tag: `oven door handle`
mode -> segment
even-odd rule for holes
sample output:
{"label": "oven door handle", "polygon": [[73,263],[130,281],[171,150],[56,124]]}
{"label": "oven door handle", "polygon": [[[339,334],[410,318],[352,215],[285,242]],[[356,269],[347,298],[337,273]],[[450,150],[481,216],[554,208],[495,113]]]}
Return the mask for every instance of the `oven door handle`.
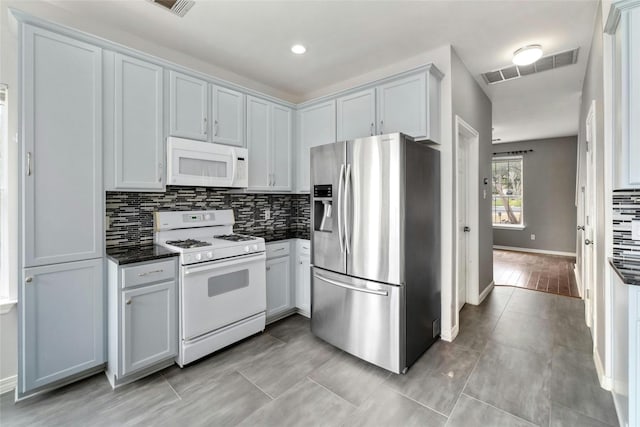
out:
{"label": "oven door handle", "polygon": [[216,262],[210,262],[205,265],[201,265],[193,267],[187,265],[184,271],[184,275],[189,275],[213,270],[219,268],[223,268],[235,265],[239,265],[247,263],[251,263],[257,261],[265,260],[266,256],[264,252],[251,256],[245,256],[238,258]]}

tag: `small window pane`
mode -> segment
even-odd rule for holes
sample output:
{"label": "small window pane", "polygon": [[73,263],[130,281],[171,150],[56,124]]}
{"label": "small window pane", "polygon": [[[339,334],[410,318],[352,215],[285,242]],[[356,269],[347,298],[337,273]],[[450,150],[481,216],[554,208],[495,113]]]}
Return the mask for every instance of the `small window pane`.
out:
{"label": "small window pane", "polygon": [[522,157],[511,158],[494,158],[492,164],[492,216],[494,225],[523,225],[523,161]]}

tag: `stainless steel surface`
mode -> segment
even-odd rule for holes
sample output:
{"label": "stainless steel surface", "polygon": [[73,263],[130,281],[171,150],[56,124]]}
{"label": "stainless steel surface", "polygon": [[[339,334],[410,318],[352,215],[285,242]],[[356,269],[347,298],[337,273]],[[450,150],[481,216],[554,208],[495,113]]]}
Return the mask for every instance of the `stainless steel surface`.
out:
{"label": "stainless steel surface", "polygon": [[[312,262],[328,270],[342,273],[346,272],[346,259],[344,253],[343,231],[344,224],[341,217],[341,188],[346,170],[345,161],[345,142],[336,142],[338,143],[324,145],[311,148],[311,165],[310,172],[312,187],[311,186],[312,200],[311,215]],[[325,218],[325,231],[318,231],[315,224],[319,223],[315,209],[314,185],[331,186],[331,197],[323,200],[332,204],[334,209],[331,218]]]}
{"label": "stainless steel surface", "polygon": [[351,178],[351,164],[347,164],[345,176],[344,181],[344,197],[343,206],[344,230],[345,252],[349,255],[351,242],[350,244],[351,237],[349,224],[352,219],[349,214],[350,210],[350,189],[352,185]]}
{"label": "stainless steel surface", "polygon": [[315,278],[323,281],[330,284],[352,290],[379,295],[385,296],[389,295],[387,291],[376,289],[371,289],[365,286],[364,288],[345,284],[328,278],[321,275],[315,272],[314,276]]}
{"label": "stainless steel surface", "polygon": [[[360,278],[399,285],[404,282],[403,260],[404,242],[404,163],[405,141],[400,134],[393,134],[356,139],[347,143],[347,168],[350,172],[345,191],[345,200],[348,208],[345,230],[349,231],[344,238],[350,250],[347,256],[347,274]],[[321,264],[313,263],[322,268]]]}

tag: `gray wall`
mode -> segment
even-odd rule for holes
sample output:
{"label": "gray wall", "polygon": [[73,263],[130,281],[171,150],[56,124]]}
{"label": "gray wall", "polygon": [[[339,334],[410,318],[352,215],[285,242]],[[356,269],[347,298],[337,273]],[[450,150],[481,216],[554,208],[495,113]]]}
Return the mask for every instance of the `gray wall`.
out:
{"label": "gray wall", "polygon": [[[494,152],[529,150],[535,150],[524,155],[523,176],[524,190],[524,222],[527,227],[523,230],[493,229],[493,245],[575,253],[576,243],[576,212],[575,199],[577,148],[577,136],[564,137],[493,145]],[[535,234],[537,240],[531,240],[531,234]]]}
{"label": "gray wall", "polygon": [[[479,174],[478,178],[479,198],[479,288],[481,293],[493,280],[493,267],[492,244],[493,239],[490,209],[491,203],[491,197],[483,198],[483,177],[490,177],[492,149],[492,104],[490,100],[469,72],[464,64],[452,48],[452,77],[453,145],[456,139],[455,116],[459,116],[479,133]],[[488,192],[490,196],[490,187]]]}

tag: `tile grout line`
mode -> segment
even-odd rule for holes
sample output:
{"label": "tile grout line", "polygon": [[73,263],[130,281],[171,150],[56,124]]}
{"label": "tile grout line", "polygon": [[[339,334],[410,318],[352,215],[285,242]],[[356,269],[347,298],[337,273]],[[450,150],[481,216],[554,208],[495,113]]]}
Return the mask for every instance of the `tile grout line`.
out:
{"label": "tile grout line", "polygon": [[446,418],[448,423],[449,416],[448,416],[441,412],[428,406],[425,404],[420,402],[405,394],[394,388],[387,386],[388,387],[394,392],[400,395],[401,396],[406,398],[421,406],[442,416]]}
{"label": "tile grout line", "polygon": [[251,384],[253,385],[268,397],[273,401],[277,399],[276,398],[272,396],[244,375],[240,370],[236,370],[235,372],[236,372]]}
{"label": "tile grout line", "polygon": [[164,380],[174,393],[181,402],[183,399],[175,389],[164,375],[165,374],[160,374]]}
{"label": "tile grout line", "polygon": [[305,378],[336,396],[350,405],[356,409],[359,407],[345,398],[336,393],[318,382],[313,379],[308,375]]}
{"label": "tile grout line", "polygon": [[537,425],[528,420],[518,416],[512,413],[500,408],[482,400],[472,396],[466,393],[462,392],[461,395],[464,395],[469,398],[484,404],[501,412],[517,419],[525,422],[533,426]]}

